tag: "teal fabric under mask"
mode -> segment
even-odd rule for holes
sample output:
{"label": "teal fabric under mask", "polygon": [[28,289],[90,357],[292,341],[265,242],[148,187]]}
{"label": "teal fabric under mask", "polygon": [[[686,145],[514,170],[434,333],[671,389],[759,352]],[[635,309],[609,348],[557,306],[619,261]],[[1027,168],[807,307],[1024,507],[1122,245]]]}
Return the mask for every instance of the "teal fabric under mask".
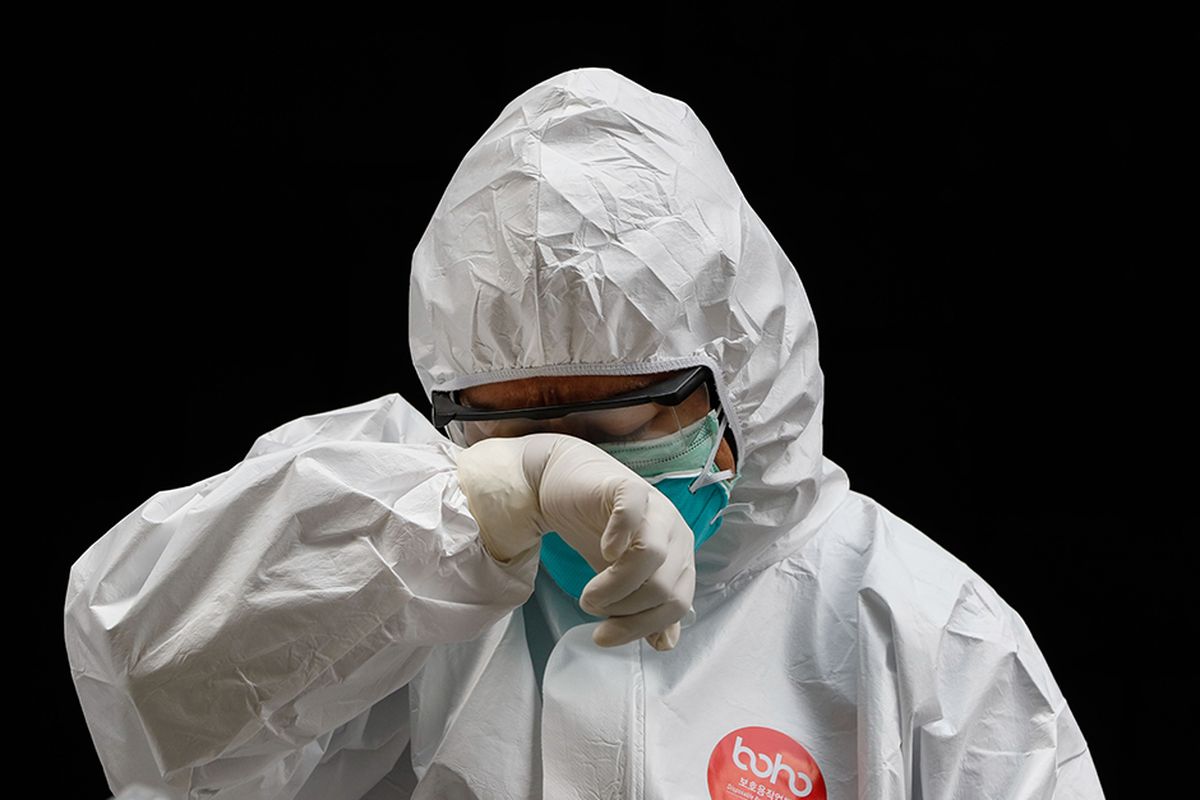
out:
{"label": "teal fabric under mask", "polygon": [[[738,479],[730,471],[721,471],[712,463],[723,436],[725,420],[718,421],[718,413],[715,408],[707,416],[669,436],[638,442],[600,443],[596,445],[649,481],[674,504],[693,531],[696,550],[719,529],[723,519],[716,516],[729,504],[729,492]],[[588,582],[597,575],[588,562],[554,531],[543,534],[540,555],[542,566],[562,589],[577,600]]]}

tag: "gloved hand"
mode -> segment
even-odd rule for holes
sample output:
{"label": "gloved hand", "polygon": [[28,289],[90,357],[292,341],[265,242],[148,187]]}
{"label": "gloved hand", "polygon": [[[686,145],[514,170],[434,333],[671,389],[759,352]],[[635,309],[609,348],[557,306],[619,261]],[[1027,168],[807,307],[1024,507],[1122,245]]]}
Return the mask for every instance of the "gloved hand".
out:
{"label": "gloved hand", "polygon": [[681,618],[690,610],[695,589],[694,534],[675,506],[646,480],[596,446],[580,438],[556,433],[536,433],[518,437],[484,439],[461,451],[457,458],[458,476],[485,548],[498,562],[507,563],[531,547],[539,545],[542,534],[553,530],[599,573],[584,588],[580,606],[591,615],[609,617],[597,626],[592,639],[599,646],[619,646],[643,636],[658,650],[671,650],[679,639]]}

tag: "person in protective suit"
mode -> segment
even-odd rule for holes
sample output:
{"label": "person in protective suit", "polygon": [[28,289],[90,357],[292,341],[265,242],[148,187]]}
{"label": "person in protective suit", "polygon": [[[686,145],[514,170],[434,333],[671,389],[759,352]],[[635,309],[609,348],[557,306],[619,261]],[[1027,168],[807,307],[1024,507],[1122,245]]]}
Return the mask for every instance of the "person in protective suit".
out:
{"label": "person in protective suit", "polygon": [[177,798],[873,798],[1102,798],[1086,741],[1025,623],[978,574],[878,502],[850,489],[847,472],[822,453],[823,382],[815,320],[796,269],[743,196],[705,128],[687,104],[651,91],[607,68],[580,68],[557,74],[513,99],[460,163],[413,255],[410,288],[410,351],[434,418],[429,421],[397,394],[290,421],[258,437],[243,460],[221,474],[149,497],[90,547],[71,568],[65,606],[65,640],[77,693],[111,789],[140,783]]}

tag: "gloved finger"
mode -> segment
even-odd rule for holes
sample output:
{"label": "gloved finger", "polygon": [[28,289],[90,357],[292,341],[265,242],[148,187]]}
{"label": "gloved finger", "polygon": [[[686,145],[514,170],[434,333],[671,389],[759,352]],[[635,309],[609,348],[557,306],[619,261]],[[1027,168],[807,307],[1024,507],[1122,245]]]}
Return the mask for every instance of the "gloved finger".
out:
{"label": "gloved finger", "polygon": [[652,609],[634,615],[610,617],[599,623],[593,633],[593,641],[599,646],[606,647],[619,646],[636,640],[650,634],[664,630],[682,618],[689,608],[689,603],[678,598],[673,599]]}
{"label": "gloved finger", "polygon": [[671,537],[680,535],[677,526],[682,525],[691,536],[690,530],[672,505],[667,509],[656,503],[649,503],[647,511],[626,549],[615,560],[588,583],[581,595],[581,607],[601,610],[630,595],[645,583],[665,562],[671,550]]}
{"label": "gloved finger", "polygon": [[[657,651],[664,652],[672,650],[677,644],[681,635],[682,623],[682,618],[661,631],[646,637],[646,641]],[[690,614],[695,618],[691,605],[695,587],[695,577],[694,560],[689,556],[686,572],[680,576],[674,590],[674,595],[680,598],[687,598],[689,608],[684,617]]]}
{"label": "gloved finger", "polygon": [[595,616],[611,616],[630,615],[653,608],[684,592],[690,600],[694,590],[694,550],[681,541],[671,542],[666,559],[640,587],[624,597],[604,605],[597,605],[594,592],[589,592],[590,582],[581,594],[580,603],[584,611]]}
{"label": "gloved finger", "polygon": [[681,631],[681,626],[680,622],[676,622],[664,630],[646,637],[647,642],[655,649],[662,652],[668,651],[674,648],[678,642]]}
{"label": "gloved finger", "polygon": [[643,480],[620,480],[615,482],[612,499],[613,505],[600,543],[602,556],[609,562],[615,562],[623,552],[627,550],[646,514],[651,486]]}

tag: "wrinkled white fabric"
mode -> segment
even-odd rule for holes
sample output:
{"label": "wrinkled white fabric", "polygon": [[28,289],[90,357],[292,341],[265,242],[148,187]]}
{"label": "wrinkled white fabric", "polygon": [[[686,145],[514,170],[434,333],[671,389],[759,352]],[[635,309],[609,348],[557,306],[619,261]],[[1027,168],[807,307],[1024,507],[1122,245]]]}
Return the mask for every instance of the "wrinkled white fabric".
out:
{"label": "wrinkled white fabric", "polygon": [[487,556],[454,475],[459,451],[397,394],[294,420],[260,437],[243,460],[222,474],[151,497],[97,540],[72,567],[65,605],[66,643],[76,689],[111,788],[139,782],[184,798],[692,798],[748,796],[830,798],[1102,798],[1086,741],[1022,618],[972,570],[879,502],[850,489],[846,472],[822,453],[823,382],[815,321],[795,268],[746,201],[706,130],[686,103],[651,92],[609,69],[587,68],[557,74],[514,99],[462,160],[414,253],[410,289],[410,347],[425,393],[520,377],[659,372],[700,364],[712,370],[737,448],[739,474],[722,528],[696,552],[695,616],[672,651],[658,653],[643,640],[601,649],[590,639],[595,624],[537,568],[537,549],[510,566]]}

